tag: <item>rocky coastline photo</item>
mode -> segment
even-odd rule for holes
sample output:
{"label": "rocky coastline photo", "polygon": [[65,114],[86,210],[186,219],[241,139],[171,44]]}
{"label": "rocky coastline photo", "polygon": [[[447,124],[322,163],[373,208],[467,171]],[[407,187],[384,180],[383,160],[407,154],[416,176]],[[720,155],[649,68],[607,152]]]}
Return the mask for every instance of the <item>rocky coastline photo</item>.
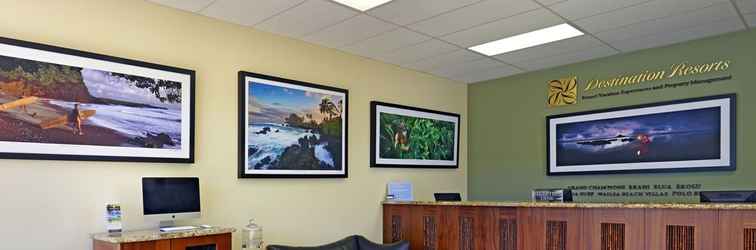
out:
{"label": "rocky coastline photo", "polygon": [[324,175],[345,173],[345,139],[346,95],[337,92],[283,82],[272,82],[261,80],[251,79],[245,81],[246,104],[245,123],[246,130],[243,171],[247,174],[272,174],[288,176],[301,174]]}

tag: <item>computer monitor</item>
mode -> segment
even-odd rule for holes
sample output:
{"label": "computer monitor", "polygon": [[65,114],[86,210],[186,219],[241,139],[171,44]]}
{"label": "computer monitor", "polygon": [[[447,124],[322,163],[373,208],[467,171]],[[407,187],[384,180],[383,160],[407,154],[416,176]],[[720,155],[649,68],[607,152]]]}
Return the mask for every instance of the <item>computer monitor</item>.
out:
{"label": "computer monitor", "polygon": [[462,201],[460,193],[435,193],[434,196],[437,202],[438,201]]}
{"label": "computer monitor", "polygon": [[199,218],[201,214],[200,203],[200,196],[199,179],[195,177],[144,177],[142,181],[143,205],[143,213],[146,219],[160,221],[160,228],[172,227],[175,221],[181,219]]}

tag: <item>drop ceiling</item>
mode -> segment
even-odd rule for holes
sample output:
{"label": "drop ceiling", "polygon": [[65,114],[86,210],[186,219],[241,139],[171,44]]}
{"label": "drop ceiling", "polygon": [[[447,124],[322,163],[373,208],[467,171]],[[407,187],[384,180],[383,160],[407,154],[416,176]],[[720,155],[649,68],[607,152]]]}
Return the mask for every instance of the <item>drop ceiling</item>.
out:
{"label": "drop ceiling", "polygon": [[[461,82],[471,83],[564,65],[644,49],[662,46],[756,27],[756,0],[395,0],[365,12],[361,12],[329,0],[148,0],[156,3],[332,48]],[[472,46],[531,31],[556,25],[568,23],[583,31],[586,35],[489,57],[466,49]]]}

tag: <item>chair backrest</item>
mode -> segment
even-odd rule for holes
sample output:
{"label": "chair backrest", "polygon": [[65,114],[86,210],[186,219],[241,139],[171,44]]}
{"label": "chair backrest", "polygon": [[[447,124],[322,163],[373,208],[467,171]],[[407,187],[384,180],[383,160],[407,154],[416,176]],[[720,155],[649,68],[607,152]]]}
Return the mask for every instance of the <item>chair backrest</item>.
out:
{"label": "chair backrest", "polygon": [[409,250],[409,241],[402,241],[390,244],[381,244],[375,243],[362,236],[356,236],[357,240],[360,250]]}
{"label": "chair backrest", "polygon": [[355,236],[351,236],[329,244],[319,246],[303,247],[292,246],[276,245],[270,245],[266,247],[266,250],[359,250],[357,239]]}
{"label": "chair backrest", "polygon": [[375,243],[362,236],[354,235],[338,241],[336,242],[320,246],[304,247],[277,245],[270,245],[266,247],[266,250],[409,250],[409,241],[402,241],[390,244],[381,244]]}

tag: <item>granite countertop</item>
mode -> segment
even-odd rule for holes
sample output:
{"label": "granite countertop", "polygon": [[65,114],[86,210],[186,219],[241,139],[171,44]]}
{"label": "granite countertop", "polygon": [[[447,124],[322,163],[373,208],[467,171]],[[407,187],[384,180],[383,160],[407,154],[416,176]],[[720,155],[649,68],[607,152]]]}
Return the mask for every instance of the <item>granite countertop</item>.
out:
{"label": "granite countertop", "polygon": [[111,236],[107,233],[95,234],[91,236],[94,240],[117,244],[150,241],[183,238],[212,235],[231,233],[235,232],[236,228],[214,227],[205,229],[199,229],[177,232],[163,233],[157,230],[129,231],[124,232],[119,236]]}
{"label": "granite countertop", "polygon": [[475,201],[453,202],[417,201],[384,201],[383,205],[415,205],[438,206],[467,206],[490,207],[521,207],[544,208],[636,208],[641,209],[645,208],[658,209],[696,209],[719,210],[756,210],[756,204],[736,203],[585,203],[577,202],[563,203],[533,202],[527,201],[523,202],[513,201],[504,201],[500,202],[494,201]]}

